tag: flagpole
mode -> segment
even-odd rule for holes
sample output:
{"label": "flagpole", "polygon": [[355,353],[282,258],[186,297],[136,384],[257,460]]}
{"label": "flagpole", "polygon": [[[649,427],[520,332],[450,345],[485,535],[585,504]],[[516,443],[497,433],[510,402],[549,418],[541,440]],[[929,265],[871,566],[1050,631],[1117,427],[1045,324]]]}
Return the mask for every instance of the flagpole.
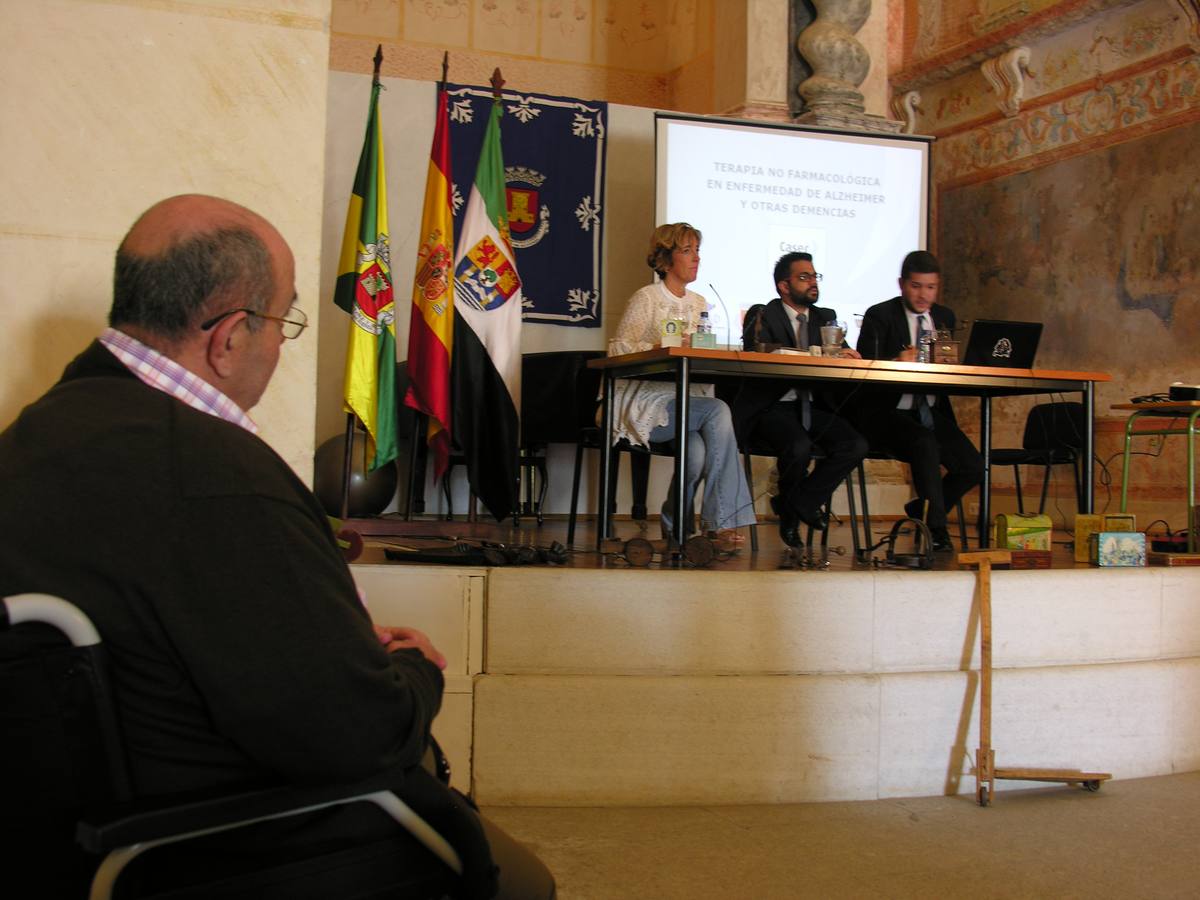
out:
{"label": "flagpole", "polygon": [[342,491],[340,510],[340,518],[345,521],[348,517],[349,497],[349,491],[352,475],[352,457],[355,417],[353,413],[347,413],[347,422],[344,440],[344,453]]}
{"label": "flagpole", "polygon": [[[412,428],[410,434],[409,462],[408,473],[408,486],[405,506],[404,521],[411,521],[415,510],[415,499],[418,486],[418,455],[426,451],[421,450],[423,445],[422,438],[426,433],[428,425],[428,417],[421,413],[414,411]],[[425,464],[421,464],[420,469],[422,494],[424,489]],[[420,512],[424,513],[424,498],[422,497]]]}
{"label": "flagpole", "polygon": [[[340,518],[344,520],[349,519],[349,497],[353,468],[353,448],[354,434],[357,418],[353,412],[347,412],[347,422],[344,440],[344,457],[342,491],[340,514]],[[377,44],[377,49],[373,59],[374,65],[372,87],[379,86],[381,65],[383,57],[381,44]],[[367,462],[364,454],[364,476],[367,471]]]}
{"label": "flagpole", "polygon": [[[493,88],[493,94],[494,102],[499,103],[502,99],[502,88],[505,83],[500,70],[497,66],[493,72],[490,82]],[[469,490],[469,502],[468,521],[474,523],[477,519],[477,495],[474,490]],[[517,494],[517,500],[519,505],[519,485],[518,483]]]}

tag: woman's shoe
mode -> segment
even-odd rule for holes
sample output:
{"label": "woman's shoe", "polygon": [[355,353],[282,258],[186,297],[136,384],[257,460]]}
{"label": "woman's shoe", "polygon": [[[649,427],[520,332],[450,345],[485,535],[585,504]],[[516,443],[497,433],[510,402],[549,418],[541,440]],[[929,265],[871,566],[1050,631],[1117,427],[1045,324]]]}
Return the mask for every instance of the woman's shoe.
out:
{"label": "woman's shoe", "polygon": [[740,548],[746,541],[746,537],[740,533],[738,529],[734,528],[728,528],[715,531],[708,531],[705,536],[719,549],[724,550],[735,550]]}

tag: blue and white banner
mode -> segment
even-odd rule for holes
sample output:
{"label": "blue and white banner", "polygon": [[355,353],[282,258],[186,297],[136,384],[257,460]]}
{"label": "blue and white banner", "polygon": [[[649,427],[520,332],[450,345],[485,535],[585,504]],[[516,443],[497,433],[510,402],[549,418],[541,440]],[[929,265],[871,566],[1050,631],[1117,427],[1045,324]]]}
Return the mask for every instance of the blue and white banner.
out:
{"label": "blue and white banner", "polygon": [[[600,327],[601,263],[607,103],[504,91],[501,130],[509,227],[523,289],[523,321],[582,327]],[[460,181],[475,171],[493,97],[491,89],[450,85],[449,101],[456,242],[461,228],[470,185]]]}

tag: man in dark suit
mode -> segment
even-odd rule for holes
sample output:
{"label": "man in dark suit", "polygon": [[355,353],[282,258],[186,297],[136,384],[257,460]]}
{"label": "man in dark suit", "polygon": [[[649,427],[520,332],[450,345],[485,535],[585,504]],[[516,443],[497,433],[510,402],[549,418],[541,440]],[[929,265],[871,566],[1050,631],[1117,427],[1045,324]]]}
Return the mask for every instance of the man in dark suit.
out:
{"label": "man in dark suit", "polygon": [[[910,465],[917,498],[905,506],[908,516],[922,517],[931,530],[935,550],[953,550],[948,531],[946,510],[983,479],[983,462],[980,453],[958,427],[948,398],[934,394],[914,394],[882,389],[864,396],[855,409],[855,423],[874,447],[885,450]],[[937,259],[926,251],[915,251],[906,255],[899,280],[901,295],[868,308],[856,346],[864,358],[916,362],[923,332],[954,328],[955,320],[953,311],[937,302],[940,288],[940,267]]]}
{"label": "man in dark suit", "polygon": [[[779,491],[771,503],[779,518],[781,538],[791,546],[799,544],[798,525],[802,523],[823,529],[828,523],[827,505],[834,490],[867,452],[867,441],[846,421],[837,414],[838,400],[831,390],[814,390],[793,380],[769,380],[749,378],[744,380],[730,406],[740,441],[769,448],[778,461]],[[780,258],[773,269],[778,298],[749,309],[744,320],[743,347],[753,351],[766,344],[802,349],[822,343],[820,327],[836,320],[835,311],[817,307],[820,275],[815,271],[810,253],[792,252]],[[809,471],[815,447],[824,454]],[[858,352],[845,346],[843,355],[858,358]]]}

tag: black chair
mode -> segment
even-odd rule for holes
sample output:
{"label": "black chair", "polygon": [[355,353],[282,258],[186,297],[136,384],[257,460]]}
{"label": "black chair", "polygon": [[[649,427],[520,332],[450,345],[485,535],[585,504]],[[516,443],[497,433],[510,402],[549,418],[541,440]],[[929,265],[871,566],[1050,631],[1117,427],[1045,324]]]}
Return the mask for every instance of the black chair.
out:
{"label": "black chair", "polygon": [[[523,355],[522,378],[519,465],[524,477],[525,496],[513,511],[513,524],[518,526],[523,515],[534,515],[539,525],[544,523],[545,511],[544,506],[549,484],[547,460],[548,446],[553,443],[577,444],[581,429],[593,422],[600,373],[591,378],[586,367],[588,361],[605,355],[603,351],[553,351]],[[446,504],[446,520],[452,520],[450,473],[455,466],[464,464],[463,457],[451,456],[448,469],[442,481],[442,489]]]}
{"label": "black chair", "polygon": [[[848,512],[850,519],[853,548],[855,560],[862,558],[858,527],[858,518],[851,476],[847,475],[844,481],[847,493]],[[769,448],[751,442],[741,448],[746,480],[753,494],[753,483],[752,456],[775,457],[774,452]],[[757,525],[751,525],[750,530],[750,543],[752,552],[758,552],[758,542]],[[810,553],[814,529],[808,526],[806,546]],[[818,448],[814,447],[812,458],[814,462],[824,456]],[[822,533],[822,546],[828,546],[828,527]],[[833,511],[828,510],[831,516]]]}
{"label": "black chair", "polygon": [[[567,545],[572,547],[576,528],[584,451],[590,449],[599,451],[603,449],[603,436],[597,422],[598,399],[602,375],[599,370],[586,368],[587,360],[605,356],[604,351],[581,351],[582,362],[577,370],[572,396],[574,406],[559,406],[560,419],[568,420],[564,413],[569,409],[573,411],[569,420],[574,428],[574,436],[570,441],[576,444],[570,510],[568,524]],[[611,515],[615,513],[621,454],[630,456],[632,487],[632,518],[645,521],[650,459],[653,455],[674,457],[675,453],[675,441],[652,442],[648,448],[631,444],[624,439],[613,445],[608,482],[608,505],[610,512],[610,520],[600,525],[606,538],[611,534]]]}
{"label": "black chair", "polygon": [[[547,453],[549,444],[578,444],[581,430],[595,421],[585,421],[583,417],[594,415],[599,374],[589,375],[587,361],[604,356],[604,351],[590,351],[560,351],[526,354],[522,361],[521,433],[520,460],[525,476],[525,496],[520,515],[536,515],[539,525],[544,522],[544,504],[548,489]],[[534,485],[538,485],[535,501]]]}
{"label": "black chair", "polygon": [[[16,843],[4,847],[18,870],[29,867],[33,882],[7,871],[7,876],[40,896],[83,896],[90,881],[93,900],[111,896],[126,865],[144,853],[173,852],[168,846],[270,819],[282,819],[348,803],[365,802],[375,805],[440,860],[406,873],[393,844],[330,848],[303,858],[264,857],[254,871],[188,873],[201,880],[144,891],[134,866],[119,884],[119,896],[221,897],[374,896],[382,889],[389,896],[432,898],[459,891],[485,896],[495,886],[474,881],[485,870],[484,881],[495,882],[488,853],[483,866],[469,865],[470,886],[456,874],[464,871],[459,853],[412,808],[442,816],[441,794],[453,804],[465,803],[424,770],[413,780],[406,773],[402,799],[389,788],[396,782],[395,772],[352,785],[286,786],[229,795],[175,800],[168,806],[134,802],[103,644],[89,619],[74,605],[47,595],[28,594],[0,599],[0,714],[5,736],[0,752],[7,778],[4,819],[17,828]],[[467,860],[479,860],[474,846]]]}
{"label": "black chair", "polygon": [[[651,443],[648,448],[632,444],[624,439],[614,444],[611,458],[608,483],[608,505],[610,512],[609,522],[603,524],[603,537],[610,537],[612,532],[612,517],[616,510],[616,497],[622,453],[630,456],[632,488],[632,518],[641,521],[647,519],[646,504],[650,459],[654,455],[669,457],[675,457],[674,441]],[[572,488],[572,497],[568,525],[567,545],[572,547],[576,527],[583,454],[586,449],[603,450],[601,429],[593,424],[580,429],[575,458]]]}
{"label": "black chair", "polygon": [[1023,465],[1044,467],[1044,475],[1038,513],[1044,512],[1052,466],[1058,465],[1072,465],[1078,510],[1084,507],[1081,465],[1086,425],[1082,403],[1065,401],[1034,405],[1027,416],[1021,448],[992,449],[990,457],[992,466],[1013,466],[1019,513],[1024,514],[1024,509],[1019,467]]}

